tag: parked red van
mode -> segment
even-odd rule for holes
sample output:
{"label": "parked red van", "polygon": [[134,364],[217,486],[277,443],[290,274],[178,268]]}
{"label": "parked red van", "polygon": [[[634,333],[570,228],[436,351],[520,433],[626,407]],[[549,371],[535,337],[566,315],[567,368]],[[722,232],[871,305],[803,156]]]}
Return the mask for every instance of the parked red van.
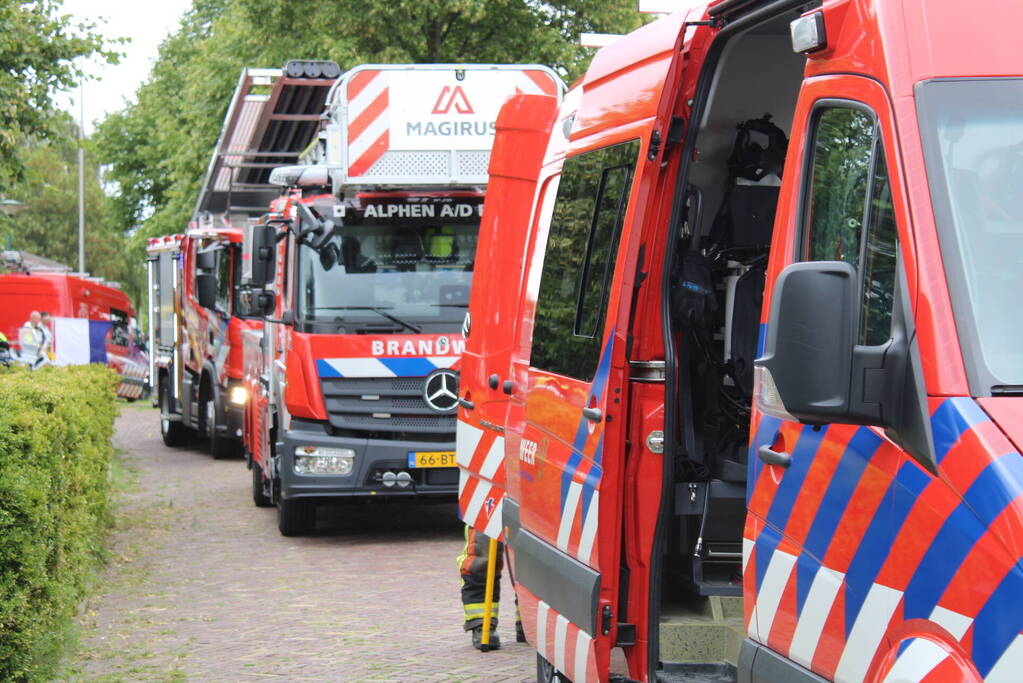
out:
{"label": "parked red van", "polygon": [[116,284],[96,278],[72,273],[66,267],[34,266],[34,257],[16,252],[5,252],[17,258],[10,271],[0,274],[0,330],[7,338],[16,354],[19,349],[19,330],[33,311],[51,313],[54,338],[54,356],[47,362],[61,365],[97,362],[109,364],[122,377],[116,391],[119,396],[132,400],[140,398],[148,393],[148,357],[145,343],[140,332],[135,310],[129,298]]}
{"label": "parked red van", "polygon": [[[989,0],[970,5],[906,0],[717,0],[656,21],[598,52],[582,82],[577,113],[552,125],[569,136],[564,159],[546,159],[530,214],[538,221],[523,250],[476,263],[512,272],[524,255],[526,271],[517,305],[505,319],[518,320],[511,370],[499,363],[476,374],[509,377],[510,406],[504,423],[506,492],[501,513],[526,634],[538,651],[538,680],[732,681],[1015,681],[1023,670],[1023,457],[1023,353],[1011,299],[1023,276],[1019,261],[1023,216],[1015,189],[1022,130],[1023,58],[1016,47],[1017,3]],[[508,327],[487,326],[471,307],[469,338],[508,335]]]}

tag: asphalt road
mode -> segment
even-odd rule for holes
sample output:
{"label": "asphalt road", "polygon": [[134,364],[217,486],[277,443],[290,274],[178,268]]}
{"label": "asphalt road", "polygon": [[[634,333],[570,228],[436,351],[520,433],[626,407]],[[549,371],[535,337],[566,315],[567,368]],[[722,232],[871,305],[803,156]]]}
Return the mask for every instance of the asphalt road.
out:
{"label": "asphalt road", "polygon": [[243,461],[214,461],[200,448],[170,449],[161,444],[156,410],[137,404],[126,407],[117,423],[115,441],[131,482],[119,496],[113,557],[80,619],[79,646],[63,677],[75,680],[151,680],[238,681],[276,679],[290,681],[535,681],[535,656],[530,646],[514,643],[513,604],[507,599],[501,606],[502,650],[483,654],[473,649],[463,629],[455,558],[462,546],[462,532],[453,504],[321,507],[315,535],[289,539],[278,535],[274,509],[258,509],[251,503],[250,476]]}

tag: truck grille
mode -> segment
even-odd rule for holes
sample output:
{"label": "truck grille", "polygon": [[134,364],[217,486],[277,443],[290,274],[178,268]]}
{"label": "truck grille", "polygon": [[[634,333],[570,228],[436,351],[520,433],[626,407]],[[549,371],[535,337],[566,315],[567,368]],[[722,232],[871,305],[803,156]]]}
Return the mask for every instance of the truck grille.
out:
{"label": "truck grille", "polygon": [[447,435],[453,440],[456,424],[456,416],[438,414],[429,408],[422,397],[424,378],[320,378],[329,423],[333,429],[362,432],[368,437],[373,433],[413,433]]}

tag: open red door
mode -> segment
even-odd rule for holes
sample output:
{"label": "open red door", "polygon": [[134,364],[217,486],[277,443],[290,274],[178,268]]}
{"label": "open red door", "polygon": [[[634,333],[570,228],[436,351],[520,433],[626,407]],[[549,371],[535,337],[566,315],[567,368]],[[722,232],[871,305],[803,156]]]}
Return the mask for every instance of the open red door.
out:
{"label": "open red door", "polygon": [[509,376],[516,302],[520,289],[531,210],[539,170],[560,98],[541,95],[518,94],[510,98],[501,109],[496,123],[496,136],[489,167],[490,176],[476,253],[474,280],[463,333],[467,340],[461,366],[456,452],[460,470],[459,493],[459,515],[466,524],[493,538],[502,538],[502,507],[505,494],[504,427],[509,395],[505,390]]}

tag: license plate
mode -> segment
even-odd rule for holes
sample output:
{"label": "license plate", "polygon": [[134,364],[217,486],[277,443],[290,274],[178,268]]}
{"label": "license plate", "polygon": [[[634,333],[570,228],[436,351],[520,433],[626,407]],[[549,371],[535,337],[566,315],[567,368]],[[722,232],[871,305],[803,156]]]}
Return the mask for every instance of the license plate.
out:
{"label": "license plate", "polygon": [[423,468],[454,467],[457,465],[455,452],[451,451],[443,452],[408,452],[408,467]]}

